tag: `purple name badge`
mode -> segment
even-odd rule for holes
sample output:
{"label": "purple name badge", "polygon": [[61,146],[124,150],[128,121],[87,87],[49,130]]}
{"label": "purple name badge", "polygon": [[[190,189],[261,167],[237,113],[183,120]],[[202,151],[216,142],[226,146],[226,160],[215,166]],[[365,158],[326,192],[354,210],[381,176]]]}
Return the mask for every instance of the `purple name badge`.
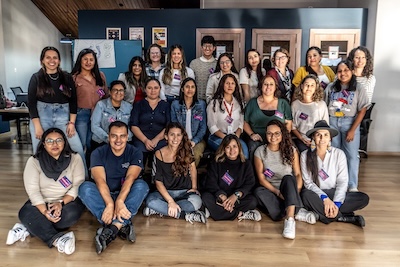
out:
{"label": "purple name badge", "polygon": [[101,98],[105,96],[105,93],[103,89],[101,88],[100,87],[97,91],[97,93],[99,96]]}
{"label": "purple name badge", "polygon": [[321,169],[318,174],[319,174],[319,178],[320,176],[323,181],[324,181],[329,178],[329,175],[322,169]]}
{"label": "purple name badge", "polygon": [[108,121],[111,123],[117,120],[113,117],[109,117]]}
{"label": "purple name badge", "polygon": [[233,118],[232,117],[228,115],[225,119],[227,123],[231,124],[233,122]]}
{"label": "purple name badge", "polygon": [[349,96],[349,92],[347,90],[343,90],[342,93],[344,97],[348,97]]}
{"label": "purple name badge", "polygon": [[282,113],[277,110],[275,112],[275,116],[281,119],[283,119],[284,115],[283,117],[283,113]]}
{"label": "purple name badge", "polygon": [[210,68],[209,71],[210,74],[213,74],[214,72],[214,68]]}
{"label": "purple name badge", "polygon": [[264,175],[268,178],[270,179],[274,176],[274,172],[268,168],[264,171]]}
{"label": "purple name badge", "polygon": [[226,184],[230,186],[234,180],[229,174],[227,171],[222,177],[222,179]]}
{"label": "purple name badge", "polygon": [[200,115],[194,115],[194,119],[197,120],[202,121],[203,119],[204,118]]}
{"label": "purple name badge", "polygon": [[179,74],[175,74],[174,77],[174,79],[179,80],[181,80],[181,76]]}
{"label": "purple name badge", "polygon": [[64,188],[68,188],[72,183],[66,176],[64,176],[58,180],[60,183]]}
{"label": "purple name badge", "polygon": [[307,120],[308,116],[307,114],[303,113],[302,112],[299,116],[299,118],[303,120]]}

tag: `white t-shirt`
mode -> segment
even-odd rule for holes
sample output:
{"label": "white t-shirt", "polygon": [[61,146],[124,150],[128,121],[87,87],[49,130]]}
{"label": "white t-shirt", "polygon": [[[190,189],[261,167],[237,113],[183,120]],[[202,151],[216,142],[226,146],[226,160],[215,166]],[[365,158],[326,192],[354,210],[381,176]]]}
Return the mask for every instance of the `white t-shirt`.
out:
{"label": "white t-shirt", "polygon": [[[172,76],[172,80],[170,85],[166,84],[163,83],[162,78],[164,74],[165,69],[166,68],[162,69],[160,73],[159,80],[161,84],[161,91],[160,95],[161,99],[165,100],[166,99],[165,95],[174,96],[179,96],[180,89],[181,83],[183,80],[181,76],[181,71],[176,69],[173,70]],[[196,78],[192,69],[188,67],[186,67],[187,73],[187,77],[190,77],[194,79]]]}
{"label": "white t-shirt", "polygon": [[[256,72],[252,70],[251,72],[250,79],[249,77],[246,68],[242,68],[239,73],[239,83],[241,84],[245,84],[249,85],[249,92],[250,98],[253,98],[258,96],[259,95],[258,90],[258,82],[257,74]],[[265,73],[265,69],[262,68],[262,75],[265,76],[266,72]]]}

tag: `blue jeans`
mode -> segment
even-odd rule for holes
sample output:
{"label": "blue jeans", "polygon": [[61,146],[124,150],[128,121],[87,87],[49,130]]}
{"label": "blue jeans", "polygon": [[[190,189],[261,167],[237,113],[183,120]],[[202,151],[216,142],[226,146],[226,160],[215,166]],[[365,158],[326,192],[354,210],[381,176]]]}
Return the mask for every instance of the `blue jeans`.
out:
{"label": "blue jeans", "polygon": [[360,141],[360,130],[358,126],[356,130],[353,141],[349,142],[346,141],[346,136],[354,121],[355,117],[329,117],[330,126],[334,128],[339,131],[338,135],[332,139],[332,146],[342,149],[346,155],[348,168],[349,178],[349,189],[353,188],[357,188],[358,184],[359,162],[359,156],[358,152]]}
{"label": "blue jeans", "polygon": [[90,121],[91,115],[91,111],[90,109],[86,109],[78,108],[77,117],[76,116],[75,127],[81,141],[83,149],[87,148],[86,149],[86,151],[89,151],[90,149],[91,138],[92,134],[91,129],[91,119]]}
{"label": "blue jeans", "polygon": [[[105,208],[105,203],[95,183],[89,181],[85,181],[79,188],[79,197],[88,209],[97,219],[103,226],[104,224],[101,219],[103,212]],[[127,209],[131,212],[131,218],[128,219],[124,219],[123,225],[131,224],[131,219],[136,215],[139,208],[149,192],[149,188],[146,182],[141,179],[136,179],[133,184],[125,200],[125,204]],[[116,191],[117,192],[110,192],[111,197],[115,202],[120,192]],[[117,219],[112,222],[119,222]]]}
{"label": "blue jeans", "polygon": [[[69,104],[59,104],[45,103],[38,100],[37,105],[38,113],[41,125],[44,131],[48,130],[48,129],[53,127],[58,128],[63,131],[66,136],[67,136],[68,142],[72,150],[78,153],[82,158],[85,167],[86,169],[86,163],[84,154],[82,144],[79,138],[78,134],[76,134],[70,138],[67,135],[66,130],[69,119],[70,114],[69,109]],[[35,154],[40,140],[36,139],[34,126],[32,120],[30,123],[30,128],[32,143],[33,153]]]}
{"label": "blue jeans", "polygon": [[[213,134],[211,135],[210,135],[207,142],[210,148],[215,151],[217,150],[219,146],[222,142],[223,139],[220,138]],[[242,146],[243,152],[246,159],[250,158],[249,157],[249,153],[247,145],[242,139],[239,139]]]}
{"label": "blue jeans", "polygon": [[[179,206],[181,208],[181,212],[189,213],[197,210],[201,207],[202,203],[200,196],[194,193],[189,193],[188,195],[186,188],[181,190],[167,190],[169,194]],[[146,199],[146,206],[164,215],[168,216],[168,204],[161,194],[157,191],[150,193]],[[180,217],[180,213],[177,216],[178,219]]]}

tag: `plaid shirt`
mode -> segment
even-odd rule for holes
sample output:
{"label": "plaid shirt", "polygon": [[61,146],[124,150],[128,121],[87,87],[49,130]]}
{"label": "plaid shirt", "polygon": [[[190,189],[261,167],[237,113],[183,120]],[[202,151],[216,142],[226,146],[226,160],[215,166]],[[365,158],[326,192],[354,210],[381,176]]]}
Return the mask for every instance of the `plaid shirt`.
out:
{"label": "plaid shirt", "polygon": [[161,71],[165,66],[164,64],[161,64],[161,68],[157,71],[154,70],[150,64],[146,64],[146,67],[145,67],[147,75],[150,77],[152,77],[158,80],[159,80],[159,76]]}

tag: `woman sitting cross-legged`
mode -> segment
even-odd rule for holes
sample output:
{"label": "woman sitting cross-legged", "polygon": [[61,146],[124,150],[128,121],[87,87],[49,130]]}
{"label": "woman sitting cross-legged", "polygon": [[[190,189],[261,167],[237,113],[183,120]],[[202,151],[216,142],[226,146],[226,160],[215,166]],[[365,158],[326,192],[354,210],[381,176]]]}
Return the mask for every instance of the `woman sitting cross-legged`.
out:
{"label": "woman sitting cross-legged", "polygon": [[239,138],[235,135],[229,133],[223,140],[216,153],[215,159],[210,164],[205,185],[205,192],[202,193],[203,202],[211,217],[215,220],[234,220],[236,217],[240,221],[244,219],[259,221],[261,220],[261,213],[255,209],[257,205],[257,199],[251,194],[252,189],[255,184],[254,174],[251,162],[245,159]]}
{"label": "woman sitting cross-legged", "polygon": [[302,203],[299,194],[302,187],[302,180],[300,168],[299,157],[297,150],[293,145],[285,125],[281,122],[277,120],[272,120],[267,124],[266,131],[266,145],[260,147],[255,151],[254,162],[257,176],[261,186],[255,189],[255,194],[260,204],[266,211],[273,221],[278,221],[285,217],[283,235],[286,239],[295,239],[295,218],[300,221],[304,221],[314,225],[316,221],[316,216],[313,212],[309,212],[302,208]]}
{"label": "woman sitting cross-legged", "polygon": [[347,192],[348,182],[349,177],[348,174],[346,156],[342,150],[331,146],[331,139],[338,134],[337,130],[328,126],[327,122],[322,120],[316,123],[314,127],[305,134],[313,140],[310,148],[301,154],[301,166],[305,189],[302,190],[301,194],[304,205],[307,209],[315,211],[319,216],[319,220],[326,224],[336,221],[347,222],[354,224],[361,227],[365,227],[365,219],[360,215],[354,215],[354,211],[361,209],[367,206],[369,202],[369,197],[365,193],[359,192]]}
{"label": "woman sitting cross-legged", "polygon": [[149,194],[146,200],[146,206],[142,212],[146,217],[155,214],[169,216],[175,218],[182,218],[191,223],[194,221],[204,223],[206,223],[206,217],[204,212],[197,210],[201,207],[202,203],[197,187],[197,172],[193,156],[191,150],[191,144],[186,133],[184,128],[178,122],[172,122],[167,125],[165,132],[165,137],[168,145],[155,152],[155,169],[153,169],[157,191]]}
{"label": "woman sitting cross-legged", "polygon": [[77,222],[84,210],[84,206],[77,196],[79,186],[85,179],[85,170],[82,159],[79,155],[73,152],[66,136],[63,131],[57,128],[50,128],[45,131],[41,137],[35,155],[29,158],[26,164],[23,176],[25,188],[28,195],[29,199],[19,211],[19,218],[21,222],[14,225],[14,227],[9,231],[6,243],[10,245],[19,240],[24,240],[30,234],[39,238],[43,241],[50,247],[56,247],[60,253],[71,254],[75,251],[75,237],[73,232],[64,233],[65,229],[69,228]]}

